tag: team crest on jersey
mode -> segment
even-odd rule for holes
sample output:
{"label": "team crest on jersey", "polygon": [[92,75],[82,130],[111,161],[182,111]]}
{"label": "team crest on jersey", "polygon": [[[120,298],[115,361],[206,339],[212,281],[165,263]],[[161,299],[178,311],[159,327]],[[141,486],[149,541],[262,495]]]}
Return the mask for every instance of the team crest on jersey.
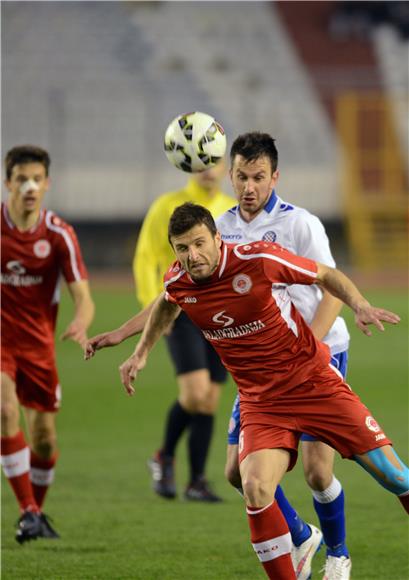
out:
{"label": "team crest on jersey", "polygon": [[273,231],[266,231],[262,237],[262,241],[273,242],[275,242],[277,238],[277,234]]}
{"label": "team crest on jersey", "polygon": [[234,291],[240,294],[244,294],[249,292],[252,287],[252,281],[250,277],[248,275],[244,274],[239,274],[234,277],[232,284]]}
{"label": "team crest on jersey", "polygon": [[51,250],[51,246],[47,239],[40,239],[34,244],[33,248],[35,256],[39,258],[45,258],[49,255]]}
{"label": "team crest on jersey", "polygon": [[371,416],[367,416],[365,420],[365,423],[368,429],[376,433],[379,433],[381,430],[380,426],[378,424],[375,419]]}

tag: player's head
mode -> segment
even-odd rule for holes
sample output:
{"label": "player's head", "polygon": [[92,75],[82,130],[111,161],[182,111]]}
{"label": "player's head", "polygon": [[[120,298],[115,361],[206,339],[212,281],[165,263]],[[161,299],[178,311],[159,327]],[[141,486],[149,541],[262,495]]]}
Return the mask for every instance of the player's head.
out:
{"label": "player's head", "polygon": [[232,145],[230,153],[230,159],[231,163],[230,172],[231,181],[242,212],[246,218],[251,219],[261,211],[268,201],[276,184],[279,174],[277,167],[278,163],[278,153],[275,145],[275,141],[269,134],[258,132],[251,132],[239,136]]}
{"label": "player's head", "polygon": [[201,282],[208,279],[217,267],[220,259],[221,238],[211,213],[203,206],[188,202],[176,208],[170,219],[168,229],[168,237],[178,260],[194,281]]}
{"label": "player's head", "polygon": [[49,184],[49,176],[50,158],[48,152],[40,147],[29,145],[17,146],[8,151],[5,160],[5,173],[6,175],[5,184],[10,193],[10,200],[16,210],[28,213],[38,211],[41,205],[44,195],[48,188]]}
{"label": "player's head", "polygon": [[226,174],[227,170],[226,161],[222,158],[216,165],[202,172],[193,174],[192,177],[198,184],[202,188],[209,193],[216,192],[220,190],[222,181]]}

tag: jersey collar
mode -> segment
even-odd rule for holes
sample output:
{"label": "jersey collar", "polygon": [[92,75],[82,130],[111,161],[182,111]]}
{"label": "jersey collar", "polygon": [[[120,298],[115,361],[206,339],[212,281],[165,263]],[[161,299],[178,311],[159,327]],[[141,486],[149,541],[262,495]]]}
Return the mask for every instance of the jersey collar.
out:
{"label": "jersey collar", "polygon": [[265,219],[271,220],[278,212],[280,208],[282,201],[276,193],[274,189],[271,194],[269,199],[263,209],[254,219],[249,222],[247,222],[241,217],[239,204],[237,207],[236,216],[237,226],[242,227],[244,223],[246,228],[251,228],[264,222]]}

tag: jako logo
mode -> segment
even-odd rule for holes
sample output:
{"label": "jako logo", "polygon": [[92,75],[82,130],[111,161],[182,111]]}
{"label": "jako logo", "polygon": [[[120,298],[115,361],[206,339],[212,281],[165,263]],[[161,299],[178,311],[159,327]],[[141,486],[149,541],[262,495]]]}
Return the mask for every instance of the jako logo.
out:
{"label": "jako logo", "polygon": [[184,302],[187,303],[197,303],[197,298],[195,297],[188,296],[184,298]]}
{"label": "jako logo", "polygon": [[224,328],[225,327],[229,326],[234,323],[234,319],[226,315],[225,316],[225,311],[221,311],[212,317],[212,320],[218,324],[222,324]]}

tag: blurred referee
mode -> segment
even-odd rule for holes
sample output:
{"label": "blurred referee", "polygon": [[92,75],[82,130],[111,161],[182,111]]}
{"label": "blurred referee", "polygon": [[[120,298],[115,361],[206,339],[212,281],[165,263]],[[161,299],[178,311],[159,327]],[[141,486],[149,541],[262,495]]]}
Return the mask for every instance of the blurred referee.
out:
{"label": "blurred referee", "polygon": [[[201,332],[182,312],[166,335],[168,348],[176,371],[179,393],[177,400],[170,406],[165,424],[162,446],[148,462],[152,475],[154,491],[161,496],[170,499],[175,498],[174,457],[177,445],[184,431],[188,429],[188,454],[190,470],[190,479],[184,493],[184,499],[207,502],[217,502],[222,500],[212,490],[205,476],[205,468],[213,431],[214,415],[218,405],[221,384],[226,380],[227,373],[213,347],[204,339]],[[163,290],[163,276],[174,259],[173,251],[167,239],[168,225],[171,214],[176,207],[188,201],[205,206],[215,218],[235,205],[235,200],[221,191],[221,183],[226,171],[225,163],[221,162],[215,167],[192,176],[181,190],[164,193],[153,203],[144,220],[137,243],[133,265],[138,300],[145,309]]]}

